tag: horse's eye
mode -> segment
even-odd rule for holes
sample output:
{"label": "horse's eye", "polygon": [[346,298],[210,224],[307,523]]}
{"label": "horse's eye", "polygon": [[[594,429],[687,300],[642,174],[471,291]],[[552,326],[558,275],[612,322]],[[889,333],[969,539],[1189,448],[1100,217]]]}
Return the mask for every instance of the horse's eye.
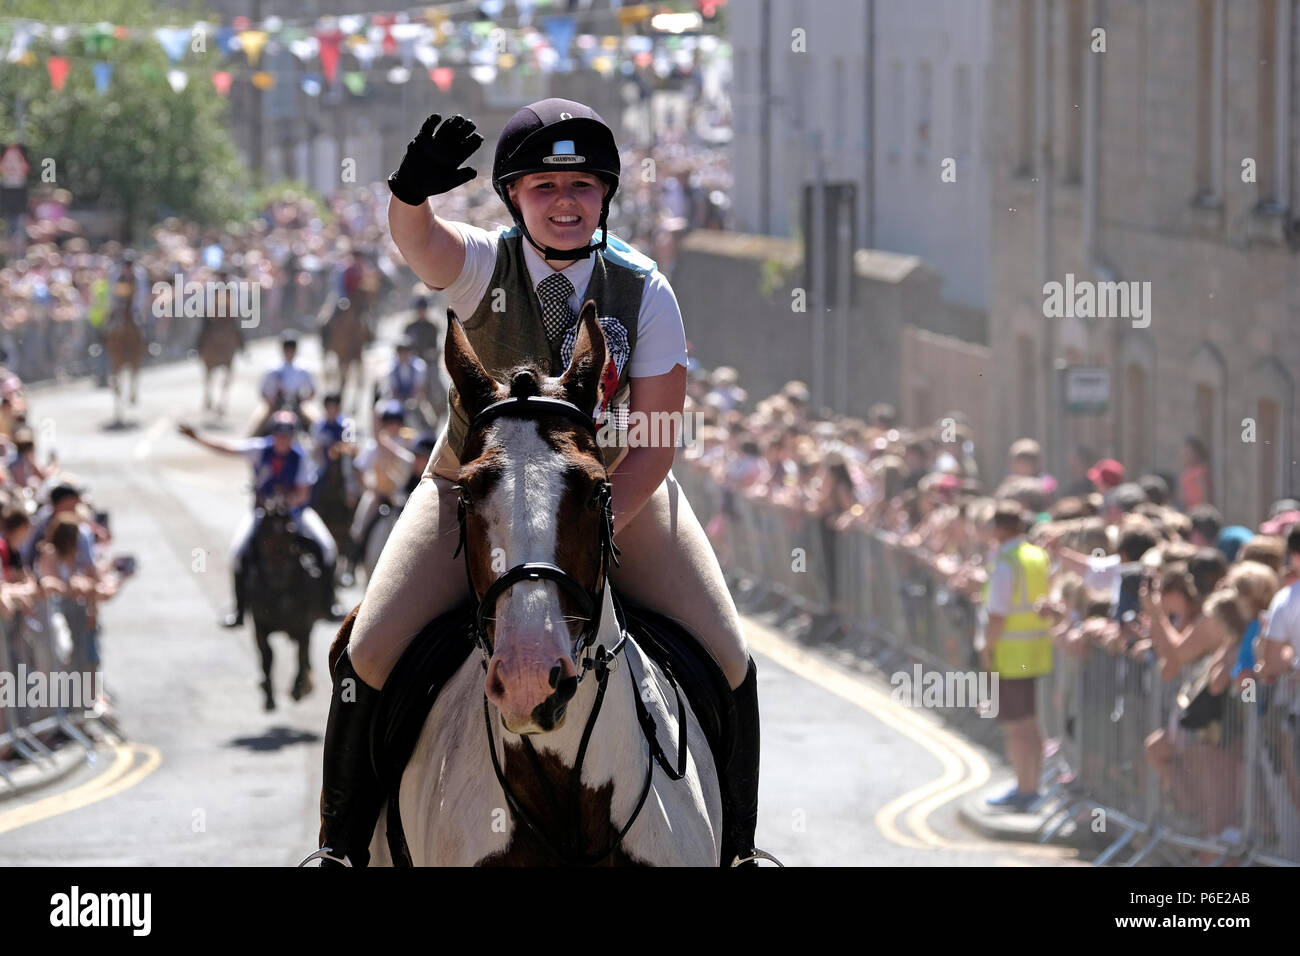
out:
{"label": "horse's eye", "polygon": [[595,510],[599,508],[602,502],[604,487],[603,483],[596,484],[596,486],[589,500],[588,505],[589,510]]}

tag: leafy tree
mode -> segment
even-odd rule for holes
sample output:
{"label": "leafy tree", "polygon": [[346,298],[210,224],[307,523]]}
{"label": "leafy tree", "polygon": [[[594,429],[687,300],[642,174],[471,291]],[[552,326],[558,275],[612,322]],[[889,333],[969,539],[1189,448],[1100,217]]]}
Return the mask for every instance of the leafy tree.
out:
{"label": "leafy tree", "polygon": [[[5,63],[0,68],[0,141],[16,140],[18,102],[25,104],[24,137],[36,176],[44,159],[53,159],[56,184],[70,190],[77,204],[121,211],[128,240],[136,229],[170,213],[207,224],[244,216],[248,181],[228,130],[225,102],[208,79],[220,58],[211,31],[206,38],[207,53],[188,52],[180,62],[171,64],[153,36],[120,39],[101,36],[94,42],[75,30],[59,54],[69,58],[70,68],[63,90],[52,90],[44,60],[54,51],[48,33],[30,43],[35,62],[27,66]],[[110,24],[149,29],[164,25],[186,26],[204,17],[202,11],[166,11],[153,0],[7,0],[5,14],[52,24]],[[96,90],[91,66],[97,59],[113,64],[111,80],[103,95]],[[169,69],[185,69],[191,76],[183,92],[174,93],[165,76]],[[9,46],[3,34],[12,31],[12,21],[0,27],[0,48]]]}

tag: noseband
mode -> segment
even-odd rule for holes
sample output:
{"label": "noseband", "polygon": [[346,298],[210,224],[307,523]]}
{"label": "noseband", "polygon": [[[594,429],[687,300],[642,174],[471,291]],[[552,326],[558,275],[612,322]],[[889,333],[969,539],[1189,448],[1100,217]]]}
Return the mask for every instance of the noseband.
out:
{"label": "noseband", "polygon": [[[477,604],[472,627],[473,636],[487,661],[494,651],[488,638],[485,617],[505,590],[522,581],[554,580],[579,607],[587,622],[575,645],[575,657],[594,643],[600,627],[609,562],[617,567],[620,552],[614,542],[612,486],[606,479],[598,491],[602,511],[600,564],[597,590],[587,589],[567,571],[548,562],[527,562],[513,566],[493,581]],[[503,417],[532,420],[559,415],[580,426],[598,443],[596,427],[592,417],[571,403],[561,399],[539,396],[519,396],[496,402],[483,409],[470,423],[468,435]],[[453,559],[467,548],[467,497],[462,487],[458,504],[459,541]],[[476,594],[467,559],[465,565],[470,595]],[[592,664],[589,658],[583,662],[583,677]]]}

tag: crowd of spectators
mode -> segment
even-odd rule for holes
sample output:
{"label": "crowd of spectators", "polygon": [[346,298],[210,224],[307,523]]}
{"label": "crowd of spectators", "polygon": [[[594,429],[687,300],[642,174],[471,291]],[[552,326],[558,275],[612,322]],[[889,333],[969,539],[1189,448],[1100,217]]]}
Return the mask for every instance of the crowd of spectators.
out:
{"label": "crowd of spectators", "polygon": [[[0,366],[0,546],[0,640],[8,643],[1,649],[10,665],[25,662],[29,672],[60,670],[92,675],[101,669],[99,606],[117,595],[134,568],[133,560],[109,553],[113,542],[108,514],[95,509],[88,490],[77,477],[63,470],[53,447],[38,449],[39,430],[32,427],[22,381],[9,370]],[[105,693],[93,705],[102,711],[110,706]],[[102,681],[92,685],[102,692]]]}
{"label": "crowd of spectators", "polygon": [[344,273],[355,260],[380,272],[390,286],[399,281],[402,262],[387,232],[388,190],[382,183],[340,190],[320,209],[315,200],[288,192],[266,204],[250,222],[209,229],[171,217],[154,226],[140,242],[126,243],[115,240],[93,243],[75,232],[75,220],[62,214],[59,229],[38,218],[28,232],[40,241],[30,241],[22,255],[8,257],[0,268],[0,346],[9,364],[29,380],[104,372],[98,361],[100,333],[114,303],[119,278],[129,269],[137,280],[130,310],[145,330],[153,357],[166,360],[182,359],[196,343],[201,317],[171,315],[172,309],[154,308],[154,283],[222,282],[239,281],[259,285],[258,325],[250,334],[270,336],[288,328],[315,329],[323,305],[338,291]]}
{"label": "crowd of spectators", "polygon": [[[1214,504],[1202,444],[1187,440],[1179,478],[1154,474],[1130,475],[1123,463],[1076,448],[1064,481],[1044,473],[1039,443],[1023,438],[1009,448],[1005,478],[995,482],[978,472],[973,434],[959,413],[948,414],[930,427],[904,428],[893,408],[877,404],[864,419],[814,415],[806,385],[790,381],[777,393],[751,403],[733,368],[693,369],[688,386],[688,411],[698,413],[698,438],[685,453],[689,466],[703,471],[721,491],[720,505],[705,526],[725,568],[733,557],[736,497],[818,520],[828,536],[860,529],[875,535],[927,569],[936,586],[980,606],[995,554],[994,517],[999,512],[1019,514],[1023,535],[1052,558],[1051,590],[1036,606],[1049,620],[1058,662],[1084,661],[1097,652],[1151,662],[1167,686],[1180,688],[1167,727],[1151,727],[1146,746],[1148,764],[1192,806],[1218,808],[1207,816],[1212,833],[1240,807],[1225,796],[1240,780],[1196,748],[1220,741],[1223,722],[1186,713],[1224,695],[1300,679],[1300,520],[1300,501],[1288,497],[1274,502],[1256,528],[1227,524]],[[1300,808],[1300,753],[1282,747],[1276,755],[1278,799]],[[978,646],[979,624],[968,637]],[[823,577],[836,584],[832,568]]]}

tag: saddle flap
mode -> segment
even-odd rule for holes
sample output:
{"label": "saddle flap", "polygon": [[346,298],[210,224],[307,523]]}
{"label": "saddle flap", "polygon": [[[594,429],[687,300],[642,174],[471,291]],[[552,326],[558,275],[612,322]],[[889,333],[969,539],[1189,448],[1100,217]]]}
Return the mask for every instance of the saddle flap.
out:
{"label": "saddle flap", "polygon": [[723,773],[729,761],[728,743],[731,739],[735,720],[733,695],[724,673],[698,639],[676,621],[645,607],[621,601],[617,593],[613,593],[614,608],[620,623],[632,639],[658,667],[669,672],[681,687],[710,746],[718,772]]}
{"label": "saddle flap", "polygon": [[392,671],[381,692],[372,727],[372,755],[377,776],[387,793],[395,796],[405,767],[415,747],[427,717],[442,688],[458,671],[475,647],[469,629],[473,621],[474,605],[466,601],[427,624],[410,643]]}

